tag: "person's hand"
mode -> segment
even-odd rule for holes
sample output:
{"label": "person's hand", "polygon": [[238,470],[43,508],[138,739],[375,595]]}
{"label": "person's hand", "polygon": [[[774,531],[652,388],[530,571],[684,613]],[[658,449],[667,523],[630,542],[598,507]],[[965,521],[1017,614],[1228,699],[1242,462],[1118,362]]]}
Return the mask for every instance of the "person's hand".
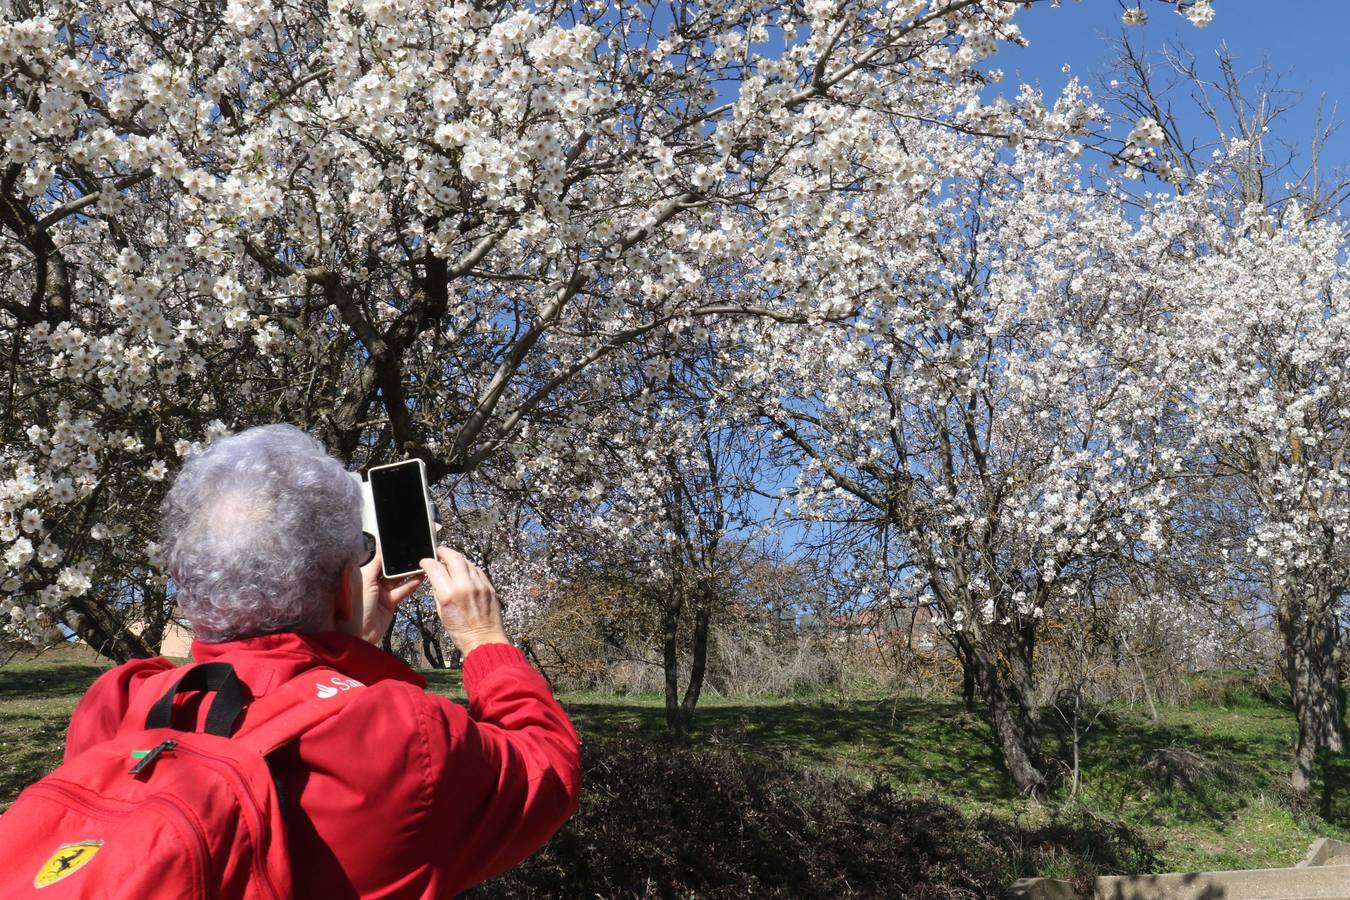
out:
{"label": "person's hand", "polygon": [[442,624],[461,654],[466,657],[475,647],[490,643],[510,643],[502,626],[501,609],[495,591],[484,573],[460,553],[447,547],[437,547],[437,559],[422,559],[420,564],[430,581]]}
{"label": "person's hand", "polygon": [[361,637],[370,643],[379,645],[391,625],[397,606],[415,592],[423,583],[425,576],[419,573],[395,581],[382,576],[382,556],[377,544],[375,555],[360,571],[361,589],[361,608],[358,620],[361,624]]}

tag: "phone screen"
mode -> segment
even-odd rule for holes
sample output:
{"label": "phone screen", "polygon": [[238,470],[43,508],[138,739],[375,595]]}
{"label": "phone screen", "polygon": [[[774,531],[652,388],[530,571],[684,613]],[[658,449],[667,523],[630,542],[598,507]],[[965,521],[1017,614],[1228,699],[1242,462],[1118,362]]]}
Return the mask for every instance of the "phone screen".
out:
{"label": "phone screen", "polygon": [[413,461],[371,470],[369,476],[375,518],[380,541],[384,572],[388,575],[418,571],[420,559],[435,557],[434,541],[428,520],[427,505],[420,465]]}

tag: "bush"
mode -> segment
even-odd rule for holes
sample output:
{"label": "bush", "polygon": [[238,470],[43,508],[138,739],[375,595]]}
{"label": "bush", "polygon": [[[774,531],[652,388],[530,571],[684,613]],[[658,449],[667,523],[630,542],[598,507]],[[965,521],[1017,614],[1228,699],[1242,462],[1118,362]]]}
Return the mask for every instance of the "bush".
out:
{"label": "bush", "polygon": [[[799,635],[784,629],[750,627],[740,630],[715,624],[711,630],[704,689],[705,695],[782,697],[831,691],[926,688],[928,693],[951,687],[944,681],[930,677],[907,679],[898,678],[893,661],[864,639],[842,640],[836,635]],[[593,691],[621,695],[660,693],[665,689],[661,647],[656,643],[609,645],[572,640],[569,655],[560,652],[561,642],[541,630],[534,640],[548,645],[539,651],[555,689],[567,691]],[[686,649],[679,656],[682,689],[687,680],[693,659]]]}
{"label": "bush", "polygon": [[1012,881],[1048,868],[1069,876],[1100,872],[1146,870],[1152,861],[1147,846],[1128,829],[1085,816],[1028,829],[990,816],[972,821],[941,801],[902,797],[884,786],[869,787],[795,766],[787,760],[757,756],[728,745],[681,746],[613,737],[584,747],[585,785],[581,811],[538,854],[517,868],[469,893],[471,897],[860,897],[969,898],[1002,896]]}
{"label": "bush", "polygon": [[1250,708],[1263,706],[1272,703],[1288,707],[1290,703],[1288,688],[1277,671],[1214,670],[1195,674],[1189,678],[1190,700],[1224,708]]}
{"label": "bush", "polygon": [[721,694],[731,696],[789,696],[797,693],[835,688],[840,684],[843,668],[837,654],[830,654],[831,648],[820,641],[797,637],[790,632],[777,634],[770,630],[762,634],[753,631],[737,634],[728,631],[716,633],[712,642],[708,673],[709,685]]}

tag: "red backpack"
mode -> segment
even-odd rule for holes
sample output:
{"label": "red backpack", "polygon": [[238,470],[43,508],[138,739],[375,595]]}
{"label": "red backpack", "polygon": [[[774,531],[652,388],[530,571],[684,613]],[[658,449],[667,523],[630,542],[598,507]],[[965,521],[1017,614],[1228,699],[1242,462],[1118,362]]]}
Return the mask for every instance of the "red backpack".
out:
{"label": "red backpack", "polygon": [[[25,790],[0,819],[0,898],[67,898],[250,898],[284,900],[293,894],[281,796],[266,757],[338,711],[360,683],[325,668],[310,669],[251,706],[248,723],[235,735],[234,724],[247,704],[246,690],[228,663],[214,662],[185,666],[175,684],[157,700],[149,690],[141,690],[116,736],[90,748]],[[172,728],[176,698],[194,691],[215,692],[201,733]]]}

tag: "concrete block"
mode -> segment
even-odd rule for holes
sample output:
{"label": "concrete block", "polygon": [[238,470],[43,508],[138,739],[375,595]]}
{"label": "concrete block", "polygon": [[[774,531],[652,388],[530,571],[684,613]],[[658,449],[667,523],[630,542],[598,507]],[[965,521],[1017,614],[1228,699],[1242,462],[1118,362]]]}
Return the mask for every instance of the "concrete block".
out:
{"label": "concrete block", "polygon": [[[1104,876],[1096,878],[1092,900],[1350,900],[1350,843],[1322,837],[1313,842],[1303,860],[1296,867],[1197,873],[1177,873],[1131,876]],[[1026,878],[1014,883],[1009,895],[1012,900],[1077,900],[1071,882],[1042,878]]]}
{"label": "concrete block", "polygon": [[1098,877],[1093,900],[1350,900],[1350,869],[1340,866],[1311,866],[1276,869],[1260,869],[1223,872]]}
{"label": "concrete block", "polygon": [[1078,900],[1078,896],[1075,892],[1071,883],[1067,881],[1045,878],[1023,878],[1014,883],[1008,895],[1011,900]]}
{"label": "concrete block", "polygon": [[1312,843],[1305,857],[1297,866],[1301,867],[1336,865],[1350,865],[1350,843],[1328,838],[1319,838]]}

